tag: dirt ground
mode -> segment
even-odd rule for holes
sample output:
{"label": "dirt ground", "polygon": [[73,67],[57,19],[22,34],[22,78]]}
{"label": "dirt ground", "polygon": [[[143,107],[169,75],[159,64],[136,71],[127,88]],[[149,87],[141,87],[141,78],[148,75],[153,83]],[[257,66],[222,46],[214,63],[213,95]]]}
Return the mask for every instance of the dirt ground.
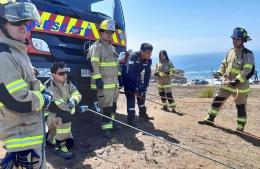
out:
{"label": "dirt ground", "polygon": [[[222,162],[234,168],[243,169],[249,169],[260,168],[260,140],[251,136],[237,133],[231,130],[236,128],[236,108],[231,98],[223,107],[220,114],[216,119],[216,123],[229,128],[217,127],[213,127],[197,124],[199,119],[194,117],[205,118],[212,99],[205,99],[197,97],[205,87],[178,87],[173,89],[174,96],[177,101],[177,111],[186,115],[172,113],[161,110],[161,105],[147,101],[148,114],[154,117],[153,121],[146,122],[136,118],[139,128],[157,136]],[[73,152],[75,156],[73,160],[65,161],[57,157],[53,153],[53,148],[47,146],[47,153],[48,169],[88,169],[92,168],[97,169],[129,169],[142,169],[144,168],[151,169],[221,169],[226,167],[204,158],[198,156],[175,146],[156,139],[145,134],[126,127],[121,127],[121,129],[113,133],[114,139],[108,140],[101,138],[100,117],[90,112],[85,114],[77,114],[74,120],[74,129],[73,131],[76,143]],[[248,122],[245,131],[260,137],[260,89],[256,88],[250,95],[248,101]],[[120,95],[118,106],[118,114],[117,119],[124,122],[126,121],[126,100],[124,95]],[[147,95],[147,99],[151,99],[153,101],[160,102],[156,88],[152,84],[148,92],[157,96]],[[3,156],[5,150],[1,150],[0,156]],[[195,103],[185,103],[187,102],[197,102]]]}

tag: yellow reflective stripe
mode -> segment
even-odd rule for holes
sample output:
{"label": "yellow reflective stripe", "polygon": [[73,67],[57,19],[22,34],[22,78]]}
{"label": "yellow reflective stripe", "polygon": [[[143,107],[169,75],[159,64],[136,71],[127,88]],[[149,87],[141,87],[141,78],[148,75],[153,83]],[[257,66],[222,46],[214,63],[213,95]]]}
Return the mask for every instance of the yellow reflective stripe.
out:
{"label": "yellow reflective stripe", "polygon": [[118,39],[116,33],[114,33],[112,37],[113,38],[113,42],[118,43]]}
{"label": "yellow reflective stripe", "polygon": [[15,81],[14,81],[6,85],[6,87],[10,94],[11,94],[28,86],[26,82],[22,79],[20,79]]}
{"label": "yellow reflective stripe", "polygon": [[118,72],[118,76],[121,76],[123,74],[120,72]]}
{"label": "yellow reflective stripe", "polygon": [[43,135],[38,135],[40,136],[32,136],[23,138],[19,138],[11,139],[4,141],[4,143],[7,149],[16,148],[20,148],[24,147],[31,146],[39,144],[42,144],[43,142]]}
{"label": "yellow reflective stripe", "polygon": [[[62,25],[63,21],[65,17],[61,15],[57,15],[56,18],[55,23],[59,23],[59,25]],[[53,32],[59,32],[60,27],[59,29],[55,30],[52,29]]]}
{"label": "yellow reflective stripe", "polygon": [[230,73],[239,74],[241,73],[241,70],[233,68],[232,68],[228,69],[229,74]]}
{"label": "yellow reflective stripe", "polygon": [[246,64],[242,67],[245,68],[252,69],[253,67],[253,65],[251,64]]}
{"label": "yellow reflective stripe", "polygon": [[0,108],[4,107],[4,105],[1,101],[0,104]]}
{"label": "yellow reflective stripe", "polygon": [[38,110],[42,109],[42,108],[44,105],[44,99],[40,91],[31,91],[37,96],[38,100],[39,98],[40,106]]}
{"label": "yellow reflective stripe", "polygon": [[219,110],[217,110],[213,108],[212,107],[209,111],[209,115],[210,114],[214,116],[217,116],[219,114]]}
{"label": "yellow reflective stripe", "polygon": [[90,23],[91,29],[96,39],[100,39],[99,33],[95,24],[94,23]]}
{"label": "yellow reflective stripe", "polygon": [[98,57],[92,56],[91,58],[91,62],[100,62],[100,58]]}
{"label": "yellow reflective stripe", "polygon": [[241,83],[244,83],[246,81],[244,77],[240,74],[236,77]]}
{"label": "yellow reflective stripe", "polygon": [[52,113],[48,111],[45,111],[44,114],[45,117],[50,115]]}
{"label": "yellow reflective stripe", "polygon": [[173,86],[171,84],[167,85],[163,85],[157,84],[158,88],[171,88]]}
{"label": "yellow reflective stripe", "polygon": [[238,116],[237,121],[242,123],[246,123],[246,117],[239,117]]}
{"label": "yellow reflective stripe", "polygon": [[62,104],[65,103],[64,99],[62,98],[58,98],[60,99],[56,99],[54,102],[57,106]]}
{"label": "yellow reflective stripe", "polygon": [[[225,86],[221,86],[221,90],[222,89],[232,92],[237,93],[237,89],[236,89],[229,87]],[[245,89],[240,89],[239,88],[238,93],[247,93],[251,92],[251,89],[249,88]]]}
{"label": "yellow reflective stripe", "polygon": [[171,107],[175,107],[176,105],[176,103],[170,103],[169,106]]}
{"label": "yellow reflective stripe", "polygon": [[81,95],[79,92],[80,91],[74,91],[71,96],[73,96],[71,97],[77,101],[77,103],[79,103]]}
{"label": "yellow reflective stripe", "polygon": [[[114,89],[118,87],[120,85],[118,84],[105,84],[104,87],[104,89]],[[91,89],[97,89],[96,85],[95,84],[91,84]]]}
{"label": "yellow reflective stripe", "polygon": [[66,33],[71,34],[73,34],[73,32],[70,32],[72,28],[76,25],[77,21],[78,20],[74,18],[70,18],[70,20],[67,27],[66,32]]}
{"label": "yellow reflective stripe", "polygon": [[118,66],[118,62],[102,62],[102,64],[101,62],[99,66],[104,67],[113,67]]}
{"label": "yellow reflective stripe", "polygon": [[40,84],[40,91],[43,92],[41,91],[45,90],[45,86],[41,83]]}
{"label": "yellow reflective stripe", "polygon": [[110,122],[106,124],[104,124],[100,127],[104,130],[107,129],[113,129],[113,124],[114,123]]}
{"label": "yellow reflective stripe", "polygon": [[[51,15],[51,13],[46,12],[42,12],[41,19],[41,21],[44,21],[49,20],[49,19]],[[40,22],[39,26],[38,23],[35,28],[37,30],[43,30],[43,28],[44,22]]]}
{"label": "yellow reflective stripe", "polygon": [[56,131],[57,134],[66,134],[71,132],[71,127],[63,129],[61,129],[57,128]]}
{"label": "yellow reflective stripe", "polygon": [[101,78],[102,78],[101,74],[95,74],[97,75],[93,75],[92,78],[95,80]]}

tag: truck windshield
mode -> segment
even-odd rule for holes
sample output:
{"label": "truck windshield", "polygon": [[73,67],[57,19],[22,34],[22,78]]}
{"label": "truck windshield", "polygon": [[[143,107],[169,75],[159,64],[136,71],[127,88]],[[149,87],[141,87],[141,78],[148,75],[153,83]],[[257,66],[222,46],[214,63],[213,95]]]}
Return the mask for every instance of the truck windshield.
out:
{"label": "truck windshield", "polygon": [[72,8],[78,8],[84,11],[86,11],[94,13],[97,15],[113,18],[120,27],[124,29],[125,25],[124,22],[124,18],[120,0],[57,0],[71,7]]}

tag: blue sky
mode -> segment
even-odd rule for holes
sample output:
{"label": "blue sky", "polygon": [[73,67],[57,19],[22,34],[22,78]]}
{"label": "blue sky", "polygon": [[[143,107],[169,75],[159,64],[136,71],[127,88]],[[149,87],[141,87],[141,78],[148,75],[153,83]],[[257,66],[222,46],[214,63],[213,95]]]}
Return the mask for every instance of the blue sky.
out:
{"label": "blue sky", "polygon": [[224,52],[233,47],[230,37],[234,28],[238,26],[244,27],[246,29],[253,40],[245,45],[250,49],[260,51],[260,0],[250,0],[246,1],[240,0],[121,0],[123,6],[126,24],[126,28],[128,41],[128,48],[138,50],[142,42],[150,42],[154,47],[154,55],[158,56],[158,52],[162,49],[166,49],[170,55],[195,54],[201,53]]}

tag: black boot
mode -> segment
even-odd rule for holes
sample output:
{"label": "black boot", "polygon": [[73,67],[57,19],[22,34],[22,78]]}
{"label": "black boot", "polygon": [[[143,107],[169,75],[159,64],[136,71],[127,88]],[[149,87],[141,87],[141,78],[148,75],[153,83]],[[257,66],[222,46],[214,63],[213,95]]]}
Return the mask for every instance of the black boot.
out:
{"label": "black boot", "polygon": [[209,114],[207,118],[204,120],[202,120],[197,123],[202,124],[213,126],[214,124],[214,120],[216,116],[214,116],[210,114]]}
{"label": "black boot", "polygon": [[110,129],[105,129],[107,130],[103,130],[103,135],[102,133],[103,138],[110,139],[112,139],[112,133]]}
{"label": "black boot", "polygon": [[56,154],[60,157],[64,159],[68,160],[72,159],[72,152],[67,148],[66,143],[65,141],[60,141],[56,140],[55,150],[55,154]]}

